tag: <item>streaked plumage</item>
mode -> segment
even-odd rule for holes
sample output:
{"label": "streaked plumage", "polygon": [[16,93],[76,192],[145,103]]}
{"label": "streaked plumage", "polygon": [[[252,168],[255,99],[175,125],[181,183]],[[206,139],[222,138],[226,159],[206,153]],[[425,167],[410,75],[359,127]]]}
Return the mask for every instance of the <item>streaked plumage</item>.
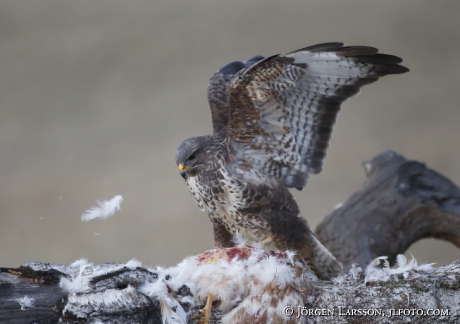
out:
{"label": "streaked plumage", "polygon": [[381,76],[408,72],[407,68],[400,65],[401,59],[392,55],[378,54],[376,48],[360,46],[345,47],[340,43],[327,43],[309,47],[285,54],[264,58],[259,56],[251,58],[244,62],[233,62],[224,66],[211,77],[208,88],[208,97],[211,109],[214,134],[187,139],[178,147],[176,161],[190,191],[201,210],[207,211],[213,225],[216,247],[229,247],[233,245],[230,238],[238,232],[251,241],[261,241],[272,237],[270,248],[295,250],[318,276],[325,279],[338,274],[341,270],[341,266],[332,255],[313,235],[288,188],[302,189],[307,183],[309,174],[321,173],[323,162],[336,118],[343,102],[357,93],[363,85],[374,82]]}

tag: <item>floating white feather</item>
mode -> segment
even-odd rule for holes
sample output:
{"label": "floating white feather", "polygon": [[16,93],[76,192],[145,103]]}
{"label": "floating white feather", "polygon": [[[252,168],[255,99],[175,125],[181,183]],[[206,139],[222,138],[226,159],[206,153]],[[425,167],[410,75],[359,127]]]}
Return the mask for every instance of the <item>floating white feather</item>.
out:
{"label": "floating white feather", "polygon": [[97,202],[99,206],[94,206],[87,210],[81,216],[82,221],[87,221],[98,218],[105,219],[109,217],[114,215],[114,213],[120,210],[120,205],[124,198],[120,195],[118,195],[110,200],[98,201]]}

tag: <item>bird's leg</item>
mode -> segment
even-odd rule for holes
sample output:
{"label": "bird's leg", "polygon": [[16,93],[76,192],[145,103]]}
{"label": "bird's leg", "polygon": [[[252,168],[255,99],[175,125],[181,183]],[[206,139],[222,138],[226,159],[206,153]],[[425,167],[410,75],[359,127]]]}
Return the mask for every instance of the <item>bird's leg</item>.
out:
{"label": "bird's leg", "polygon": [[263,246],[264,245],[271,243],[269,242],[272,242],[272,237],[270,236],[260,242]]}
{"label": "bird's leg", "polygon": [[211,294],[209,292],[207,295],[207,298],[205,306],[202,308],[200,312],[201,312],[203,317],[202,321],[200,321],[200,324],[207,324],[209,323],[212,306],[213,299]]}

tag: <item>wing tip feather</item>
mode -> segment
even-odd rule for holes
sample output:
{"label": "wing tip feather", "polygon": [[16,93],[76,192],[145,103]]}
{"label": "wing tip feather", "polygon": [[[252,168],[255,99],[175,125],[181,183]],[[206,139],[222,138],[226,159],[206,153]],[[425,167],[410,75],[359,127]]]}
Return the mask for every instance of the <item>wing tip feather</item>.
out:
{"label": "wing tip feather", "polygon": [[242,62],[238,61],[234,61],[229,63],[228,63],[221,67],[217,72],[217,73],[225,75],[233,75],[240,71],[241,69],[245,68],[245,64]]}
{"label": "wing tip feather", "polygon": [[300,51],[308,51],[312,52],[327,51],[336,50],[342,48],[343,48],[344,43],[340,42],[329,42],[325,43],[322,43],[302,48],[295,51],[289,53],[292,53]]}

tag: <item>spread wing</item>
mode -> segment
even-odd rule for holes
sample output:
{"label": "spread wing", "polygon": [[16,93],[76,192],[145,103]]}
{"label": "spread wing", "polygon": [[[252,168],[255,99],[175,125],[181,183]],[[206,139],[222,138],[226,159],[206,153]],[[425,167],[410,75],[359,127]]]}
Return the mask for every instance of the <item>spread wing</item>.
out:
{"label": "spread wing", "polygon": [[374,82],[383,75],[406,73],[408,69],[398,64],[403,61],[395,56],[377,53],[378,49],[361,46],[343,47],[343,43],[326,43],[305,48],[292,52],[263,59],[254,64],[231,63],[230,73],[218,73],[211,79],[211,83],[221,79],[221,87],[209,86],[210,91],[222,90],[219,103],[210,101],[215,135],[222,129],[226,130],[227,141],[234,163],[246,166],[250,172],[261,174],[267,178],[275,177],[283,180],[287,186],[302,189],[308,181],[308,175],[321,172],[323,163],[335,120],[343,102],[350,97],[358,93],[362,86]]}
{"label": "spread wing", "polygon": [[230,82],[236,73],[243,69],[248,68],[265,57],[262,56],[254,56],[243,62],[235,61],[227,64],[214,73],[209,82],[207,91],[209,104],[210,104],[213,124],[213,134],[216,135],[221,134],[221,132],[227,130],[228,120],[229,116],[228,99],[230,87]]}

